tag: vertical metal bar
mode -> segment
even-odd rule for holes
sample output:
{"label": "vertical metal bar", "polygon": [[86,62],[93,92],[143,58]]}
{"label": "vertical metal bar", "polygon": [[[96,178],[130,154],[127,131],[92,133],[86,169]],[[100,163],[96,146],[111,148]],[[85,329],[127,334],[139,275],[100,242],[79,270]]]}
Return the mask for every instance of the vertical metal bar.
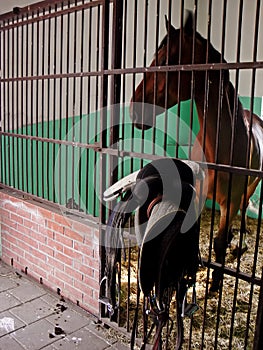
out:
{"label": "vertical metal bar", "polygon": [[[16,88],[17,93],[16,100],[17,112],[16,129],[16,133],[21,133],[22,124],[21,119],[22,121],[22,115],[20,118],[20,112],[21,114],[20,107],[20,102],[22,101],[21,88],[23,83],[21,82],[17,82],[17,90]],[[21,170],[23,165],[21,151],[21,146],[22,142],[21,138],[17,138],[17,157],[16,162],[18,171],[17,172],[17,187],[18,189],[22,189],[21,180]],[[21,39],[19,39],[19,33],[21,29],[21,25],[17,27],[16,44],[17,58],[16,62],[17,72],[17,77],[22,74],[21,73],[20,69],[20,64],[19,64],[22,60],[20,49],[20,45],[19,44]],[[17,22],[19,21],[19,17],[17,15]],[[20,75],[19,73],[20,70]]]}
{"label": "vertical metal bar", "polygon": [[[36,172],[36,192],[35,194],[40,197],[41,196],[40,191],[40,186],[41,182],[40,180],[39,171],[43,165],[43,159],[40,163],[39,160],[41,159],[39,155],[39,148],[40,144],[37,140],[35,144],[36,150],[35,148],[36,156],[36,162],[35,166]],[[39,88],[40,82],[36,80],[35,101],[35,130],[36,136],[39,136],[39,129],[40,125],[39,116]],[[37,21],[36,26],[36,74],[39,75],[40,73],[40,57],[39,53],[40,31],[40,25],[39,21]],[[41,11],[37,10],[36,16],[39,17],[40,13],[40,12]]]}
{"label": "vertical metal bar", "polygon": [[[83,152],[82,150],[79,149],[77,158],[79,162],[79,171],[78,184],[79,198],[78,205],[80,209],[82,202],[82,190],[84,190],[84,188],[82,188],[82,182],[81,180],[83,176],[82,172],[86,173],[86,180],[87,178],[87,174],[88,172],[83,163],[83,158],[82,156]],[[80,24],[81,28],[80,47],[80,72],[84,71],[83,63],[84,64],[84,35],[85,21],[84,23],[85,16],[85,12],[82,8]],[[80,111],[79,128],[79,132],[78,139],[79,137],[79,142],[83,142],[82,134],[83,123],[83,103],[82,105],[83,97],[83,92],[84,80],[81,76],[79,82],[80,86],[79,97]],[[84,142],[89,142],[85,138]],[[85,206],[85,209],[87,213],[87,206]],[[84,0],[82,2],[84,5]],[[87,152],[87,150],[83,151],[86,152]]]}
{"label": "vertical metal bar", "polygon": [[[6,32],[7,31],[3,30],[0,33],[0,51],[1,61],[0,65],[1,78],[5,78],[5,68],[6,46]],[[0,114],[1,112],[0,120],[1,126],[0,131],[4,131],[5,129],[5,122],[6,106],[5,102],[6,98],[6,83],[1,82],[0,91],[0,95],[1,97],[0,101],[1,105],[1,109]],[[1,135],[0,142],[1,142],[0,147],[1,145],[0,153],[1,151],[1,181],[2,183],[6,183],[6,149],[6,137]],[[3,28],[5,24],[4,20],[1,24]]]}
{"label": "vertical metal bar", "polygon": [[[92,18],[93,8],[90,8],[89,11],[88,24],[89,22],[88,33],[88,46],[87,65],[87,69],[90,73],[91,69],[91,59],[92,37],[92,22],[93,24]],[[90,139],[90,123],[91,103],[90,99],[91,95],[91,77],[87,77],[87,91],[86,95],[88,96],[87,103],[87,123],[88,139],[88,143]],[[86,207],[88,211],[90,202],[89,199],[92,195],[93,201],[94,204],[95,202],[95,190],[94,188],[91,192],[88,185],[86,188]],[[87,184],[89,180],[88,175],[90,171],[90,165],[89,161],[90,155],[92,151],[88,150],[86,152],[87,171],[86,175],[86,178]],[[93,178],[95,182],[96,176],[94,173]],[[99,27],[97,27],[97,34],[99,31]],[[97,41],[97,50],[99,47],[99,45]],[[95,212],[95,209],[93,209],[93,216]],[[98,81],[97,79],[96,86],[98,85]],[[98,96],[97,91],[96,92],[96,96]],[[95,68],[98,69],[98,66]]]}
{"label": "vertical metal bar", "polygon": [[[165,113],[163,130],[164,134],[164,138],[163,145],[164,155],[166,155],[167,145],[167,125],[169,102],[169,74],[168,69],[165,73],[165,92],[164,109],[165,109],[164,113]],[[170,25],[168,27],[167,38],[166,57],[166,61],[165,63],[167,67],[170,63],[171,40],[170,29]],[[168,17],[169,23],[171,23],[171,13],[172,7],[171,0],[169,0],[168,3]]]}
{"label": "vertical metal bar", "polygon": [[261,276],[261,284],[259,298],[257,315],[256,326],[254,339],[253,350],[262,350],[263,348],[263,269],[262,267]]}
{"label": "vertical metal bar", "polygon": [[[116,69],[121,68],[122,58],[122,28],[123,0],[114,0],[113,17],[113,32],[112,55],[112,68]],[[118,147],[119,136],[120,108],[121,79],[121,74],[115,74],[112,79],[111,94],[111,114],[110,141],[110,145],[113,145],[114,148]],[[111,180],[111,184],[117,181],[118,177],[118,159],[113,156],[111,160],[111,169],[112,173]]]}
{"label": "vertical metal bar", "polygon": [[[66,137],[65,135],[66,140],[68,140],[69,128],[69,121],[70,99],[70,80],[68,76],[66,79],[66,87],[65,98],[66,106],[65,127]],[[65,172],[65,199],[66,203],[68,202],[71,191],[68,187],[69,187],[69,176],[68,171],[70,171],[69,164],[69,150],[70,146],[66,146],[65,153],[65,167],[66,171]],[[71,28],[70,13],[68,13],[67,18],[67,27],[66,48],[66,73],[68,74],[70,71],[70,34]],[[70,6],[70,1],[68,1],[68,5],[67,3],[68,9]]]}
{"label": "vertical metal bar", "polygon": [[[137,47],[137,20],[138,20],[137,16],[138,4],[138,0],[134,0],[134,7],[133,26],[133,34],[134,32],[133,41],[133,58],[132,67],[134,68],[136,67]],[[135,128],[134,124],[132,124],[131,141],[131,151],[134,151],[134,140]],[[132,96],[134,96],[135,90],[135,84],[136,74],[133,74],[132,79]],[[131,161],[131,172],[133,171],[134,163],[132,158]]]}
{"label": "vertical metal bar", "polygon": [[[58,201],[61,205],[62,201],[62,181],[59,180],[62,178],[62,151],[64,150],[64,146],[60,145],[58,153],[59,160],[58,158],[57,163],[57,174],[59,181],[57,192]],[[64,79],[60,78],[59,83],[59,101],[60,101],[58,105],[58,137],[61,141],[62,139],[62,115],[63,93],[63,80]],[[63,37],[64,21],[64,17],[65,16],[61,15],[60,20],[61,20],[60,27],[60,53],[59,68],[58,70],[61,74],[63,71],[63,60],[64,54],[63,56],[64,42]],[[63,1],[61,4],[61,10],[63,10]]]}
{"label": "vertical metal bar", "polygon": [[[202,143],[203,157],[201,161],[203,162],[205,161],[204,156],[205,152],[204,152],[206,145],[206,136],[207,128],[206,130],[207,122],[208,107],[209,91],[209,71],[205,71],[205,83],[204,106],[203,128]],[[206,319],[208,302],[209,284],[208,284],[210,273],[210,268],[208,265],[206,277],[206,282],[204,304],[203,309],[204,307],[203,316],[202,330],[201,341],[201,348],[204,348],[205,344],[205,329],[207,321]],[[213,238],[215,215],[215,202],[216,182],[214,182],[213,197],[211,213],[211,221],[209,239],[208,261],[211,262],[212,256]],[[209,50],[211,34],[211,28],[212,6],[212,0],[209,0],[208,9],[207,37],[206,58],[206,63],[210,62],[209,61]]]}
{"label": "vertical metal bar", "polygon": [[[127,35],[126,37],[127,29],[127,0],[124,0],[123,7],[123,50],[122,65],[124,69],[126,67],[127,49]],[[121,104],[122,111],[121,124],[120,139],[124,140],[125,136],[125,130],[127,129],[125,125],[125,120],[126,110],[125,106],[126,100],[126,74],[123,74],[122,87],[122,106]],[[120,167],[119,165],[120,171],[120,176],[122,177],[124,173],[124,162],[122,162]]]}
{"label": "vertical metal bar", "polygon": [[[11,158],[11,137],[9,137],[7,138],[8,142],[8,150],[7,155],[8,153],[8,158],[7,164],[8,162],[7,169],[7,183],[10,187],[11,183],[11,174],[10,176],[11,170],[10,160]],[[10,78],[10,62],[11,58],[10,58],[12,54],[10,45],[10,30],[8,30],[7,37],[7,51],[8,49],[7,56],[7,78]],[[10,130],[10,114],[11,116],[10,109],[10,82],[7,82],[7,128],[9,132]],[[10,24],[10,20],[8,20],[8,24]]]}
{"label": "vertical metal bar", "polygon": [[[26,77],[28,76],[29,64],[29,32],[28,23],[24,26],[26,27],[26,31],[25,56],[25,62],[26,66],[25,73]],[[29,86],[28,87],[29,83],[26,79],[25,88],[25,132],[27,136],[28,134],[28,110],[29,110],[28,106]],[[29,192],[29,178],[27,170],[28,163],[28,154],[29,142],[26,138],[25,143],[25,188],[26,192]],[[27,20],[29,19],[29,15],[27,12],[26,18]]]}
{"label": "vertical metal bar", "polygon": [[[101,72],[108,68],[109,42],[109,14],[110,0],[104,0],[102,7],[102,31],[103,29],[102,37],[101,60]],[[108,96],[108,78],[106,74],[102,74],[101,79],[101,99],[100,103],[101,107],[100,124],[100,147],[104,147],[107,143],[105,129],[106,126],[105,123],[107,116],[105,113],[105,107],[107,106]],[[100,194],[104,193],[105,185],[105,180],[106,158],[104,154],[100,153]],[[100,244],[100,258],[101,264],[100,281],[103,276],[104,271],[105,267],[105,248]],[[106,220],[106,209],[102,202],[100,202],[100,209],[99,218],[101,224],[105,224]],[[105,308],[101,305],[101,316],[105,316]],[[100,237],[102,237],[103,229],[100,225]],[[104,294],[105,290],[100,291]]]}
{"label": "vertical metal bar", "polygon": [[[3,46],[4,48],[3,35],[4,31],[2,31],[3,22],[1,23],[0,21],[0,79],[4,78],[3,77],[3,61],[4,63],[3,55]],[[0,134],[0,183],[4,183],[3,176],[4,162],[3,155],[4,151],[2,134]],[[1,81],[0,83],[0,133],[2,130],[3,117],[4,111],[3,92],[4,88],[5,88],[3,83]]]}
{"label": "vertical metal bar", "polygon": [[[14,137],[10,137],[10,152],[11,150],[10,157],[10,172],[11,170],[10,179],[10,185],[15,188],[15,141]],[[14,93],[15,89],[14,88],[15,84],[13,80],[11,84],[10,82],[11,88],[11,95],[10,102],[11,102],[9,118],[11,117],[11,132],[14,132],[15,124],[14,120],[15,116],[15,108]],[[11,72],[10,77],[14,78],[15,76],[15,53],[14,36],[14,32],[15,28],[13,27],[11,30]],[[12,22],[14,25],[14,19],[13,17]]]}
{"label": "vertical metal bar", "polygon": [[[21,38],[20,42],[21,52],[20,58],[21,57],[20,68],[22,78],[24,75],[24,38],[25,40],[24,31],[24,26],[21,26]],[[21,139],[21,184],[21,188],[24,192],[25,187],[24,186],[25,181],[24,176],[24,169],[25,165],[24,156],[24,141],[25,140]],[[24,132],[24,127],[23,123],[24,117],[24,83],[25,82],[21,81],[21,134],[25,133]],[[23,22],[24,17],[23,14],[21,19]]]}
{"label": "vertical metal bar", "polygon": [[[215,159],[215,163],[218,163],[219,147],[219,137],[221,129],[221,116],[222,112],[223,94],[222,90],[224,83],[223,73],[220,69],[220,74],[218,90],[218,110],[217,117],[216,136]],[[218,300],[218,304],[216,320],[215,335],[215,349],[217,349],[218,343],[219,332],[220,318],[220,313],[222,302],[222,292],[223,286],[222,284],[219,293]],[[222,36],[221,34],[222,39],[221,52],[224,53],[225,37],[226,17],[227,1],[228,0],[224,0],[223,12],[222,25]],[[215,205],[216,193],[218,174],[216,171],[215,175],[213,193],[213,206]],[[226,227],[228,227],[229,215],[229,211],[230,199],[228,195],[227,217],[226,220]],[[221,54],[221,63],[223,60],[223,54]],[[224,261],[223,264],[224,266]]]}
{"label": "vertical metal bar", "polygon": [[[47,188],[47,196],[48,200],[52,200],[51,196],[53,192],[52,188],[51,163],[50,165],[51,159],[51,155],[52,145],[49,143],[47,143],[47,164],[46,168]],[[47,131],[47,138],[51,137],[51,89],[52,85],[51,83],[51,79],[48,79],[47,82],[47,121],[46,125]],[[50,16],[48,20],[47,31],[47,74],[51,74],[51,20]],[[51,6],[49,6],[48,13],[51,14]]]}
{"label": "vertical metal bar", "polygon": [[[122,31],[123,21],[122,17],[123,13],[123,0],[114,0],[113,7],[113,31],[112,54],[112,68],[121,68],[122,58]],[[118,147],[119,138],[120,106],[121,80],[120,74],[115,74],[112,79],[111,94],[111,113],[110,142],[110,146],[116,148]],[[111,184],[117,181],[118,177],[118,164],[119,160],[118,157],[112,156],[110,160],[111,180]],[[119,284],[121,281],[121,266],[120,266],[118,275],[119,279]],[[118,312],[118,325],[120,325],[120,312]]]}
{"label": "vertical metal bar", "polygon": [[[41,143],[40,152],[42,160],[42,165],[40,171],[41,172],[40,193],[42,194],[43,198],[48,198],[46,194],[46,190],[47,186],[46,181],[47,179],[45,175],[45,170],[46,172],[44,165],[47,162],[45,158],[45,149],[46,145],[42,142]],[[39,120],[39,124],[41,124],[40,130],[42,131],[38,134],[42,137],[46,136],[45,133],[45,113],[46,109],[45,106],[46,86],[45,81],[43,78],[41,81],[41,98],[40,96],[41,104],[41,109],[42,113],[41,122]],[[46,22],[47,21],[43,20],[42,27],[41,49],[41,67],[42,75],[46,74],[45,73],[45,69],[46,43]],[[44,8],[42,14],[45,15],[45,10]]]}
{"label": "vertical metal bar", "polygon": [[[159,39],[160,19],[160,0],[156,0],[156,19],[155,38],[155,56],[156,58],[155,63],[157,67],[159,65],[158,58]],[[157,74],[155,71],[154,76],[154,88],[153,97],[154,95],[153,104],[153,114],[155,115],[156,106],[157,100],[157,95],[158,91],[157,86],[158,82],[157,78]],[[156,122],[156,118],[153,118],[152,140],[152,153],[156,155],[156,146],[157,146],[155,142],[156,136],[156,127],[155,129]]]}
{"label": "vertical metal bar", "polygon": [[[143,60],[143,67],[146,67],[147,63],[147,36],[148,16],[148,1],[146,0],[144,2],[144,36],[143,43],[144,47]],[[144,145],[145,133],[144,129],[142,129],[141,134],[141,142],[140,153],[144,153]],[[146,75],[144,72],[144,77],[143,82],[144,80],[143,89],[143,101],[141,102],[145,103],[146,97]],[[145,116],[145,111],[143,107],[142,112],[142,125],[144,124]],[[141,158],[141,168],[143,165],[143,161]]]}
{"label": "vertical metal bar", "polygon": [[[239,78],[239,70],[238,68],[236,73],[235,92],[235,100],[233,116],[232,134],[230,154],[230,163],[232,166],[234,155],[234,146],[236,135],[236,129],[237,121],[239,110],[238,88]],[[230,330],[229,341],[229,349],[232,349],[232,344],[234,328],[235,314],[234,310],[236,309],[238,290],[239,280],[237,275],[235,282],[235,286],[234,291],[232,313]],[[242,26],[243,8],[243,0],[241,0],[239,6],[239,11],[238,34],[238,41],[236,61],[238,62],[240,61],[241,41]],[[239,245],[240,250],[242,246],[243,236],[245,229],[246,224],[245,221],[245,211],[243,211],[241,215],[241,225]],[[241,254],[238,254],[237,259],[236,271],[239,272],[240,270],[241,258]],[[247,195],[247,190],[248,176],[246,176],[244,192],[244,199]],[[232,184],[233,186],[232,176],[230,176],[229,187],[229,194],[231,197]],[[248,145],[245,146],[248,147]]]}
{"label": "vertical metal bar", "polygon": [[[194,109],[195,89],[195,75],[193,71],[192,70],[191,83],[191,94],[190,111],[189,136],[188,143],[189,141],[188,158],[189,160],[191,156],[192,146],[192,133],[193,125]],[[193,26],[193,36],[192,49],[193,47],[192,54],[192,64],[196,63],[195,62],[195,58],[196,48],[195,49],[196,41],[196,30],[197,20],[198,4],[197,0],[195,0],[194,9],[194,14],[193,21],[194,19]]]}
{"label": "vertical metal bar", "polygon": [[[177,88],[178,102],[178,108],[177,113],[179,118],[177,118],[176,131],[175,139],[176,141],[175,157],[179,158],[179,147],[180,131],[180,127],[181,107],[181,71],[178,71],[178,84]],[[179,66],[181,64],[182,56],[183,33],[184,17],[184,9],[185,7],[184,0],[181,0],[181,4],[180,23],[180,29],[179,48],[179,53],[178,62]]]}
{"label": "vertical metal bar", "polygon": [[[262,205],[260,205],[258,212],[258,219],[256,239],[255,246],[254,254],[254,258],[252,270],[252,275],[254,279],[256,272],[257,261],[259,250],[259,246],[260,232],[262,220]],[[254,35],[253,62],[256,62],[257,57],[258,39],[259,25],[260,11],[260,1],[257,1],[256,14],[255,20]],[[252,304],[254,287],[253,282],[251,285],[249,299],[249,309],[247,315],[247,324],[245,336],[245,341],[244,348],[247,348],[248,345],[249,327],[251,316]],[[252,69],[252,74],[251,99],[250,108],[250,114],[252,115],[253,111],[254,97],[255,87],[256,69]],[[252,133],[252,126],[253,122],[251,117],[249,129],[249,144],[251,143]],[[261,183],[261,191],[259,204],[263,202],[263,191],[262,180]],[[249,154],[247,154],[247,164],[249,164],[248,159],[249,161]],[[250,144],[248,149],[250,152]],[[243,204],[245,206],[245,200]],[[243,210],[247,209],[243,207]]]}
{"label": "vertical metal bar", "polygon": [[[56,137],[56,133],[57,117],[58,119],[57,112],[57,79],[54,79],[53,88],[53,107],[52,132],[52,136],[54,140]],[[57,64],[58,58],[57,60],[58,55],[57,50],[57,44],[58,26],[57,21],[58,23],[58,18],[57,15],[54,19],[54,23],[53,38],[54,41],[53,46],[53,71],[55,75],[57,72]],[[56,165],[56,153],[57,147],[54,143],[50,146],[52,147],[52,151],[51,155],[50,160],[52,163],[52,169],[55,169]],[[52,201],[56,201],[56,195],[57,187],[54,176],[52,176],[52,186],[51,191],[52,189],[51,199]],[[57,3],[55,6],[55,12],[57,12]],[[61,51],[60,54],[61,56]]]}

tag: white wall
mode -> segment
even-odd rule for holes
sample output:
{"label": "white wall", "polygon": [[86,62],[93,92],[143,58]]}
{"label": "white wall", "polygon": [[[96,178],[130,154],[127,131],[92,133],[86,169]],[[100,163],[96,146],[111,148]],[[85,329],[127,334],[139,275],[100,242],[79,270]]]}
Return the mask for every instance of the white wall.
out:
{"label": "white wall", "polygon": [[[241,41],[241,61],[251,61],[253,57],[254,33],[256,6],[256,0],[244,0]],[[238,22],[239,0],[230,0],[227,5],[226,26],[225,57],[228,62],[236,62],[236,55],[238,44],[237,29],[238,31]],[[211,42],[217,50],[221,51],[222,41],[222,27],[223,1],[217,0],[212,1],[211,36]],[[146,57],[146,64],[149,65],[155,52],[156,4],[156,0],[148,0],[147,48]],[[137,53],[136,66],[143,66],[143,59],[145,22],[144,18],[145,14],[145,0],[139,0],[137,12],[140,16],[137,21]],[[133,48],[132,48],[134,37],[134,16],[132,15],[134,10],[134,1],[127,1],[128,5],[127,30],[127,51],[125,67],[133,67]],[[208,6],[209,0],[199,0],[198,5],[197,30],[205,37],[207,37]],[[239,70],[238,92],[240,96],[251,96],[252,70]],[[0,13],[10,11],[16,6],[21,7],[29,5],[35,2],[31,0],[14,0],[4,1],[0,0]],[[161,0],[160,16],[159,43],[166,33],[164,16],[168,14],[168,1]],[[180,19],[181,0],[172,0],[172,23],[175,27],[179,27]],[[263,69],[258,69],[256,75],[256,85],[254,93],[255,96],[263,96]],[[263,43],[263,10],[261,7],[259,35],[258,43]],[[259,44],[258,47],[257,59],[263,62],[263,45]],[[194,0],[185,0],[185,9],[194,10]],[[127,82],[126,94],[131,93],[131,86],[130,82],[132,75],[126,76]],[[235,84],[236,73],[234,69],[231,72],[231,80]],[[136,81],[142,79],[138,74]],[[127,95],[127,101],[131,98]],[[24,64],[30,64],[30,61]],[[58,53],[60,48],[57,48]]]}
{"label": "white wall", "polygon": [[16,7],[23,7],[31,4],[37,2],[34,0],[5,0],[1,0],[0,3],[0,14],[1,14],[12,11],[13,8]]}

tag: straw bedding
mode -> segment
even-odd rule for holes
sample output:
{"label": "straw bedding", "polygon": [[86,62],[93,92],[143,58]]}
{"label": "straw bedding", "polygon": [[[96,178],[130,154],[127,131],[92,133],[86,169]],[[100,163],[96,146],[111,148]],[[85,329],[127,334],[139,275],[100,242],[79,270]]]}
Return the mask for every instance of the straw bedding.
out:
{"label": "straw bedding", "polygon": [[[184,323],[185,327],[184,342],[183,349],[188,349],[191,342],[190,349],[213,349],[216,343],[218,349],[228,349],[231,343],[232,349],[252,349],[254,336],[258,303],[259,287],[225,274],[223,285],[222,294],[210,295],[209,289],[212,271],[208,271],[206,267],[200,267],[197,276],[196,290],[199,309],[194,315],[193,319],[185,318]],[[262,237],[259,243],[259,249],[255,250],[256,244],[256,234],[258,226],[257,220],[252,219],[248,219],[247,226],[250,233],[247,236],[247,240],[248,249],[241,258],[240,267],[240,271],[249,275],[253,274],[254,267],[256,277],[261,277],[261,271],[263,264],[263,250]],[[211,228],[211,210],[207,209],[203,211],[201,218],[200,247],[201,255],[203,259],[209,259],[210,234],[218,228],[219,214],[217,211],[214,217],[214,227]],[[137,273],[137,247],[130,250],[130,295],[129,302],[130,324],[133,320],[133,316],[136,305],[137,285],[136,281]],[[128,261],[122,263],[121,281],[122,279],[120,313],[121,325],[127,327],[127,305],[128,301],[127,292]],[[237,259],[232,256],[231,247],[227,249],[226,266],[233,269],[237,268]],[[169,341],[168,349],[174,349],[176,330],[176,325],[174,324],[172,331],[169,335]],[[233,224],[233,228],[237,229],[235,235],[232,246],[239,240],[238,228],[240,227],[240,217],[237,217]],[[138,322],[138,336],[142,336],[142,307],[140,307]],[[175,301],[173,300],[171,306],[171,310],[170,314],[175,322]],[[214,254],[212,249],[211,261],[215,260]],[[191,300],[191,290],[189,290],[188,299]]]}

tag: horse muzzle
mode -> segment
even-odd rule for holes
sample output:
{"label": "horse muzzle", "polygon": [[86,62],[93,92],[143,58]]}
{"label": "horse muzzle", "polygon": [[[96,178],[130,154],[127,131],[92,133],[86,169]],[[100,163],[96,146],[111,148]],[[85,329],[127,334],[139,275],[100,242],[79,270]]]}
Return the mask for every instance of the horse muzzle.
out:
{"label": "horse muzzle", "polygon": [[155,120],[156,116],[162,113],[163,109],[160,107],[145,103],[135,102],[134,103],[132,99],[130,106],[130,116],[133,123],[137,128],[143,130],[147,130],[151,128],[155,125]]}

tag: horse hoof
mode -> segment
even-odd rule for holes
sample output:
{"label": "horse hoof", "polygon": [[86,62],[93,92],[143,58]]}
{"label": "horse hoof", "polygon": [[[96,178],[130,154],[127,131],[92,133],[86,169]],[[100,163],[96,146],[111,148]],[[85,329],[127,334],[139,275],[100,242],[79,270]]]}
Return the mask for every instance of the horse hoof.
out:
{"label": "horse hoof", "polygon": [[209,291],[209,296],[216,296],[218,293],[220,287],[220,283],[217,282],[213,280],[212,281]]}
{"label": "horse hoof", "polygon": [[248,250],[248,246],[247,245],[243,245],[241,249],[236,245],[232,250],[231,248],[231,253],[236,259],[239,255],[241,256]]}

